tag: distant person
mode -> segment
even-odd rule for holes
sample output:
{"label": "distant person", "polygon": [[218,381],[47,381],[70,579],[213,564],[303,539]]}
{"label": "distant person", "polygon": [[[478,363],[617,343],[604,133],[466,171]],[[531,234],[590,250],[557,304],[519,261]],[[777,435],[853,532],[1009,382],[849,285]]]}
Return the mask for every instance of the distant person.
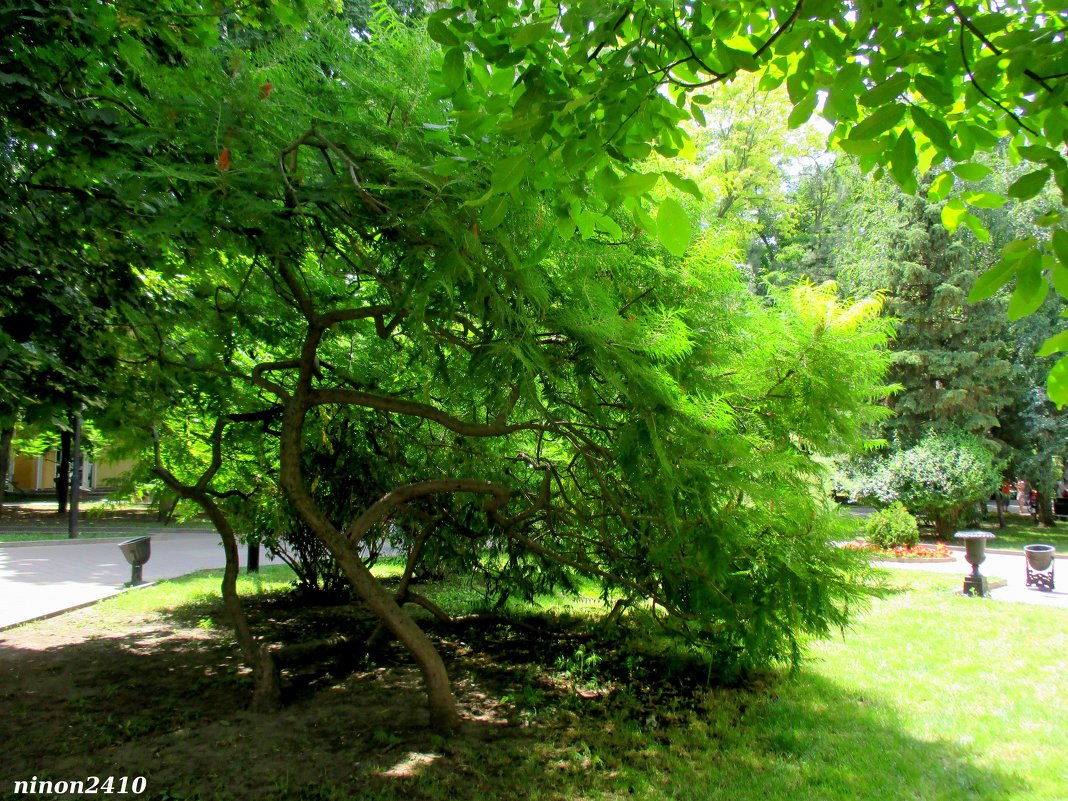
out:
{"label": "distant person", "polygon": [[1021,515],[1029,513],[1026,510],[1029,503],[1030,497],[1026,480],[1018,480],[1016,483],[1016,494],[1019,511]]}

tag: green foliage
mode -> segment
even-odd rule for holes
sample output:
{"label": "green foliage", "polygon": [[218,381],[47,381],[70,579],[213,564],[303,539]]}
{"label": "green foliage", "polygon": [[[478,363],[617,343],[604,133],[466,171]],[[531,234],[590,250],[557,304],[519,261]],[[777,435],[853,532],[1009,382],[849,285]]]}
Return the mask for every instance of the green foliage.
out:
{"label": "green foliage", "polygon": [[878,510],[867,518],[865,525],[865,533],[867,541],[883,549],[902,547],[910,548],[916,545],[919,539],[919,532],[916,519],[900,501],[895,501],[884,509]]}
{"label": "green foliage", "polygon": [[[299,477],[309,499],[299,516],[340,529],[375,508],[374,532],[397,525],[404,548],[426,531],[425,565],[465,564],[480,574],[499,602],[557,587],[574,593],[579,575],[594,576],[627,607],[652,607],[663,628],[714,658],[724,674],[799,659],[804,639],[839,627],[871,591],[862,559],[828,545],[848,525],[823,499],[824,457],[864,447],[867,426],[883,418],[889,327],[875,300],[842,302],[833,285],[792,284],[755,297],[716,230],[692,225],[677,194],[667,194],[654,221],[641,209],[637,193],[652,185],[696,199],[689,176],[650,181],[648,171],[606,165],[605,148],[635,165],[654,153],[631,133],[590,150],[586,134],[553,116],[559,109],[528,69],[522,78],[492,40],[507,38],[534,55],[558,36],[544,20],[525,20],[514,32],[485,30],[493,62],[447,43],[471,33],[458,17],[436,15],[424,34],[381,10],[367,38],[353,38],[349,21],[324,14],[293,30],[249,31],[239,21],[161,54],[119,33],[134,79],[122,83],[140,148],[124,148],[109,175],[127,195],[153,201],[128,223],[163,253],[137,266],[142,293],[120,345],[129,366],[127,428],[160,430],[164,462],[187,483],[204,476],[249,531],[247,496],[259,497],[278,518],[271,530],[293,529],[274,494],[279,443],[299,454]],[[615,126],[650,97],[646,80],[623,105],[610,108]],[[686,134],[673,132],[654,151],[664,158],[690,155]],[[218,418],[230,423],[213,473],[207,435]],[[545,71],[599,69],[584,56],[568,66],[549,58]],[[545,162],[540,138],[559,139],[561,164]],[[576,96],[569,112],[585,116],[605,100],[594,91],[587,110]],[[87,77],[87,90],[115,89],[108,75]],[[578,43],[587,24],[567,21]],[[497,95],[502,103],[489,114],[481,102]],[[656,230],[657,242],[639,236],[638,226]],[[437,492],[404,494],[433,481]]]}
{"label": "green foliage", "polygon": [[881,504],[900,502],[906,508],[933,523],[939,535],[944,537],[971,521],[977,513],[977,504],[986,499],[997,487],[1000,477],[989,448],[977,437],[959,431],[943,434],[929,434],[913,447],[899,451],[872,464],[856,490],[857,497]]}
{"label": "green foliage", "polygon": [[[516,166],[508,183],[491,187],[486,198],[531,189],[549,199],[564,230],[595,237],[593,221],[619,206],[639,220],[647,213],[626,182],[631,161],[692,154],[694,143],[679,123],[689,119],[706,122],[706,108],[739,74],[757,75],[764,90],[785,86],[793,110],[783,115],[794,128],[815,112],[819,96],[827,97],[819,112],[832,127],[831,142],[859,159],[863,172],[890,176],[906,193],[915,194],[931,168],[956,162],[962,180],[978,180],[972,158],[1009,137],[1011,159],[1027,167],[1011,186],[993,191],[964,191],[945,205],[941,219],[951,232],[962,226],[983,242],[992,236],[982,213],[1012,198],[1032,198],[1047,184],[1058,188],[1060,209],[1068,192],[1068,163],[1062,154],[1068,120],[1063,101],[1066,81],[1063,10],[1054,4],[1012,3],[994,8],[975,3],[956,4],[935,17],[920,6],[871,7],[847,2],[825,3],[816,10],[793,4],[771,6],[748,2],[724,7],[643,0],[620,9],[586,4],[568,7],[459,0],[430,14],[431,35],[447,49],[440,96],[455,104],[451,116],[460,135],[474,139],[491,129],[504,132],[500,146]],[[1068,269],[1051,236],[1064,228],[1059,211],[1046,218],[1043,234],[1027,245],[1036,259],[1011,262],[1004,280],[1019,276],[1012,316],[1031,314],[1046,295],[1046,279]],[[1067,356],[1047,384],[1056,403],[1068,401]],[[945,199],[953,184],[951,178],[940,181],[932,199]],[[664,217],[674,220],[676,209],[670,205]]]}

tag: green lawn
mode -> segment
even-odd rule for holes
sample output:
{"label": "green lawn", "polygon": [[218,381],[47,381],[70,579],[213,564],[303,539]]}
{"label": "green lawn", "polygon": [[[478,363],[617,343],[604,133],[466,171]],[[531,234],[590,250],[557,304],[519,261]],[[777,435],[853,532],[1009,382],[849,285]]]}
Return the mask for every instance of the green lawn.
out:
{"label": "green lawn", "polygon": [[[663,706],[636,717],[621,706],[567,696],[554,698],[531,686],[510,702],[525,708],[524,727],[445,743],[426,733],[396,737],[383,729],[380,755],[360,764],[356,785],[288,787],[283,794],[266,788],[262,798],[349,799],[491,799],[691,799],[695,801],[1045,801],[1066,798],[1068,766],[1063,744],[1068,742],[1068,611],[960,597],[958,577],[897,570],[890,575],[901,591],[875,603],[845,635],[811,644],[808,662],[794,674],[755,690],[709,690],[688,707],[666,692]],[[216,593],[217,572],[167,583],[106,601],[99,610],[195,607]],[[244,592],[266,592],[289,579],[285,569],[273,569],[258,579],[243,578]],[[453,587],[436,594],[440,604],[462,607],[465,595]],[[389,769],[409,758],[422,766],[411,775],[397,776]]]}
{"label": "green lawn", "polygon": [[[996,539],[987,544],[991,548],[1022,551],[1024,545],[1041,543],[1053,545],[1060,554],[1068,554],[1068,522],[1058,522],[1056,526],[1049,528],[1040,526],[1033,522],[1032,518],[1013,514],[1005,514],[1006,527],[999,529],[996,516],[990,516],[975,527],[991,531],[996,535]],[[942,539],[935,536],[933,530],[921,527],[921,539],[927,543]],[[950,538],[947,544],[958,544]]]}
{"label": "green lawn", "polygon": [[992,522],[988,521],[985,527],[997,535],[997,539],[990,543],[988,547],[1021,550],[1024,545],[1039,543],[1054,545],[1058,553],[1068,554],[1068,522],[1059,522],[1055,527],[1049,528],[1041,527],[1031,522],[1031,518],[1026,518],[1015,515],[1006,515],[1006,528],[998,529],[996,519]]}

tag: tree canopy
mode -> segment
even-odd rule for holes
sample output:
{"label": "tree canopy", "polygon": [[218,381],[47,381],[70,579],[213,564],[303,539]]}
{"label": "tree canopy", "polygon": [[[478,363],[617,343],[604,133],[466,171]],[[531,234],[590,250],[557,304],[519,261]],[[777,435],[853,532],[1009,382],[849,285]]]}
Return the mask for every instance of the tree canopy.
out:
{"label": "tree canopy", "polygon": [[[1061,208],[1068,189],[1068,166],[1063,153],[1068,115],[1068,51],[1065,47],[1066,11],[1055,4],[1024,2],[1004,4],[952,3],[935,15],[927,5],[839,2],[706,5],[647,0],[619,9],[591,2],[566,6],[528,2],[456,3],[429,16],[428,32],[447,49],[441,77],[457,130],[474,142],[484,130],[502,130],[511,142],[499,164],[482,213],[491,220],[502,195],[530,189],[573,199],[554,205],[561,226],[586,233],[596,228],[606,210],[622,205],[669,248],[683,249],[692,231],[670,198],[659,206],[655,223],[644,213],[639,195],[673,176],[643,167],[646,158],[673,157],[693,147],[680,122],[687,119],[703,120],[714,89],[743,73],[759,73],[762,87],[786,85],[793,108],[788,121],[796,127],[816,113],[832,125],[831,143],[858,158],[864,169],[888,174],[908,192],[917,192],[924,172],[948,161],[955,169],[941,172],[928,193],[935,201],[947,198],[958,179],[969,180],[987,168],[972,162],[974,155],[1011,136],[1011,157],[1030,166],[1005,192],[960,191],[946,206],[941,219],[951,231],[964,224],[982,237],[988,235],[976,210],[1036,196],[1048,182],[1059,187],[1062,203],[1042,218],[1040,235],[1006,245],[1003,258],[976,283],[971,299],[983,299],[1016,277],[1013,306],[1023,314],[1034,310],[1046,296],[1050,281],[1061,295],[1068,293],[1068,237]],[[1049,373],[1048,392],[1059,404],[1068,401],[1068,356]],[[1068,344],[1067,333],[1047,345],[1052,350]]]}

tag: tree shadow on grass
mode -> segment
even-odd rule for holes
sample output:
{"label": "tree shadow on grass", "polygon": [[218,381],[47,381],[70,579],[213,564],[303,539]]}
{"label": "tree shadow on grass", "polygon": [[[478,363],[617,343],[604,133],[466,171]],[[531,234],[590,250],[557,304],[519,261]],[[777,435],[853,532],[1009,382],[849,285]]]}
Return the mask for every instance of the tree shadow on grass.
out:
{"label": "tree shadow on grass", "polygon": [[[19,632],[6,632],[0,647],[0,693],[7,714],[0,716],[0,742],[4,743],[1,798],[17,780],[35,776],[65,781],[91,775],[146,776],[146,798],[239,800],[390,799],[575,799],[667,798],[734,801],[921,799],[925,801],[990,801],[1026,797],[1024,780],[981,764],[977,755],[949,741],[923,741],[905,730],[893,706],[805,672],[757,690],[697,688],[681,674],[658,686],[613,683],[593,692],[560,672],[560,655],[574,657],[575,643],[547,638],[507,656],[515,630],[490,629],[482,643],[473,629],[442,640],[467,724],[459,734],[446,740],[429,732],[419,672],[401,660],[357,665],[352,673],[319,669],[315,692],[302,693],[277,715],[244,712],[249,690],[229,641],[177,622],[199,619],[213,607],[193,605],[151,625],[48,647]],[[326,611],[312,629],[329,625]]]}
{"label": "tree shadow on grass", "polygon": [[1020,777],[979,764],[978,756],[949,741],[923,741],[903,730],[894,710],[885,703],[855,695],[819,677],[804,676],[768,695],[727,689],[710,693],[701,709],[662,723],[649,719],[641,721],[604,713],[600,701],[586,701],[538,714],[526,728],[491,731],[491,726],[438,752],[398,749],[394,760],[369,777],[373,792],[355,797],[379,799],[570,799],[667,798],[700,801],[885,801],[892,798],[931,801],[991,801],[1027,797],[1028,786]]}

